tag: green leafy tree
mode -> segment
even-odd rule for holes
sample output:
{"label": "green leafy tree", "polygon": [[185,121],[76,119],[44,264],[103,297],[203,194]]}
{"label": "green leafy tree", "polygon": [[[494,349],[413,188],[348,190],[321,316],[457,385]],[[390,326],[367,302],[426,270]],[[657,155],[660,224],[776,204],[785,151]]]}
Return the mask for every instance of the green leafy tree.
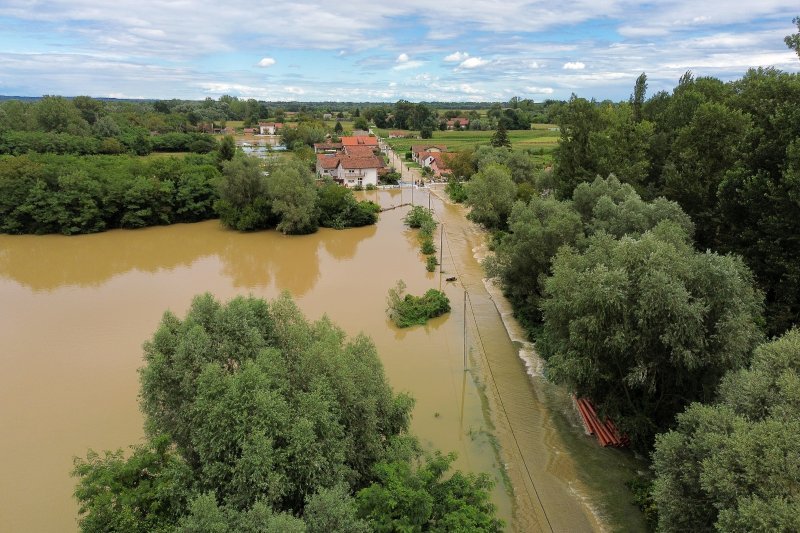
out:
{"label": "green leafy tree", "polygon": [[180,457],[171,452],[169,438],[161,436],[145,444],[134,448],[129,457],[121,451],[107,452],[102,456],[90,450],[85,460],[76,458],[73,474],[80,479],[74,494],[79,503],[79,526],[84,533],[117,532],[139,532],[143,533],[171,531],[189,497],[190,470]]}
{"label": "green leafy tree", "polygon": [[[76,460],[81,529],[85,531],[283,532],[370,531],[398,519],[398,510],[384,510],[388,500],[374,495],[401,496],[406,490],[384,474],[384,466],[411,472],[410,461],[419,456],[419,444],[406,433],[413,401],[405,395],[395,395],[387,383],[373,343],[363,335],[350,339],[326,318],[310,324],[287,295],[273,302],[240,296],[223,305],[208,294],[195,298],[184,320],[167,311],[152,339],[144,345],[146,367],[140,370],[142,407],[149,441],[126,459],[122,451]],[[410,475],[425,482],[431,511],[418,522],[423,530],[474,530],[473,524],[500,527],[488,498],[489,484],[485,476],[444,475],[450,460],[438,460]],[[352,498],[363,488],[373,496]]]}
{"label": "green leafy tree", "polygon": [[667,198],[677,201],[692,218],[696,226],[696,237],[701,248],[718,247],[718,221],[720,217],[717,192],[728,170],[732,168],[740,156],[742,144],[750,128],[749,118],[741,112],[716,103],[705,103],[698,106],[690,123],[681,129],[672,145],[672,155],[668,160],[663,174],[664,194]]}
{"label": "green leafy tree", "polygon": [[798,32],[785,37],[784,41],[788,48],[794,50],[800,58],[800,17],[795,17],[791,22],[797,26]]}
{"label": "green leafy tree", "polygon": [[217,155],[218,164],[222,164],[224,161],[228,161],[232,160],[236,152],[236,147],[234,138],[230,135],[226,135],[219,144]]}
{"label": "green leafy tree", "polygon": [[270,198],[267,192],[267,179],[260,163],[256,158],[252,158],[242,155],[224,163],[218,188],[219,200],[215,202],[214,209],[219,214],[221,222],[228,227],[242,231],[250,231],[272,227],[275,223],[276,218],[273,213]]}
{"label": "green leafy tree", "polygon": [[642,111],[645,100],[647,85],[647,77],[645,73],[642,73],[636,80],[633,93],[630,98],[630,101],[633,112],[633,120],[639,123],[642,119]]}
{"label": "green leafy tree", "polygon": [[544,278],[549,273],[551,260],[561,246],[575,244],[584,237],[583,225],[579,215],[569,202],[533,196],[529,203],[515,202],[508,220],[508,233],[502,237],[496,249],[496,255],[486,260],[484,265],[490,277],[500,278],[504,292],[514,306],[515,314],[529,331],[533,331],[541,321],[540,305],[543,293],[542,284]]}
{"label": "green leafy tree", "polygon": [[267,191],[273,211],[280,219],[277,225],[278,230],[286,234],[299,234],[312,233],[318,229],[318,212],[316,207],[317,193],[315,189],[314,175],[303,162],[295,159],[290,159],[270,165],[267,183]]}
{"label": "green leafy tree", "polygon": [[350,227],[357,227],[374,224],[377,220],[380,205],[367,201],[357,201],[352,191],[333,182],[329,181],[324,183],[317,188],[317,196],[316,207],[319,212],[319,222],[321,226],[339,229]]}
{"label": "green leafy tree", "polygon": [[472,208],[468,215],[469,219],[489,229],[504,229],[507,225],[507,219],[516,198],[516,186],[507,167],[492,164],[477,172],[466,186],[467,192],[466,204]]}
{"label": "green leafy tree", "polygon": [[78,135],[82,135],[87,133],[89,129],[89,125],[78,110],[71,101],[59,96],[45,96],[35,104],[35,116],[36,122],[41,130],[46,132],[63,133],[69,133]]}
{"label": "green leafy tree", "polygon": [[800,419],[798,405],[800,394],[800,331],[794,328],[782,337],[757,347],[750,368],[728,373],[720,384],[719,397],[713,405],[693,404],[679,416],[676,429],[658,436],[653,457],[656,477],[653,493],[658,507],[660,531],[795,531],[800,529],[800,501],[796,489],[800,481]]}
{"label": "green leafy tree", "polygon": [[376,471],[379,482],[359,492],[357,496],[362,515],[369,520],[374,531],[382,532],[399,531],[429,531],[433,532],[468,531],[497,532],[503,531],[503,523],[494,516],[494,506],[489,500],[489,490],[492,484],[486,475],[467,475],[457,472],[447,477],[447,472],[455,456],[436,453],[423,459],[418,457],[413,466],[408,462],[395,462],[378,464]]}
{"label": "green leafy tree", "polygon": [[502,147],[511,148],[511,143],[506,128],[506,127],[502,121],[498,125],[498,126],[491,138],[490,142],[493,147]]}
{"label": "green leafy tree", "polygon": [[337,120],[335,125],[334,127],[334,131],[336,135],[341,135],[343,131],[343,128],[341,122]]}
{"label": "green leafy tree", "polygon": [[543,331],[539,346],[548,363],[548,374],[554,381],[567,384],[577,395],[591,397],[597,404],[601,413],[612,417],[639,448],[648,448],[655,433],[668,427],[674,416],[690,402],[711,400],[720,377],[727,371],[745,366],[753,348],[760,339],[761,294],[754,287],[751,273],[737,257],[695,252],[688,242],[686,233],[673,223],[666,221],[637,238],[627,236],[618,240],[603,232],[589,238],[584,252],[563,248],[553,260],[552,274],[544,283],[546,297],[541,304],[544,318]]}

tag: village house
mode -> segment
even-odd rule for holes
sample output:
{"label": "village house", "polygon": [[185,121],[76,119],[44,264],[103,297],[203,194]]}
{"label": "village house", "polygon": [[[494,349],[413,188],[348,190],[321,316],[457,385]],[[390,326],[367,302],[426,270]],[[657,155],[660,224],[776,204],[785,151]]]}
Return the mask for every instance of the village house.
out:
{"label": "village house", "polygon": [[447,130],[455,130],[457,129],[464,130],[468,128],[470,122],[468,118],[464,117],[456,117],[447,121]]}
{"label": "village house", "polygon": [[377,137],[372,136],[368,135],[354,135],[350,136],[343,136],[340,138],[341,142],[344,146],[353,146],[358,145],[378,147],[378,141]]}
{"label": "village house", "polygon": [[262,135],[276,135],[278,131],[284,127],[284,123],[264,122],[259,122],[259,133]]}
{"label": "village house", "polygon": [[404,138],[406,134],[405,132],[401,131],[393,131],[388,134],[388,138]]}
{"label": "village house", "polygon": [[346,155],[340,156],[337,168],[337,175],[334,179],[338,182],[347,187],[354,187],[358,186],[363,187],[369,185],[377,186],[378,178],[378,169],[383,166],[379,158],[375,156],[367,157],[361,157]]}
{"label": "village house", "polygon": [[447,152],[447,147],[444,145],[412,145],[410,150],[412,154],[412,160],[417,163],[422,165],[420,158],[425,152],[432,153],[440,153]]}
{"label": "village house", "polygon": [[428,153],[428,155],[425,159],[426,163],[425,166],[431,169],[435,178],[441,178],[445,175],[449,175],[451,171],[446,162],[444,153]]}
{"label": "village house", "polygon": [[337,169],[339,162],[340,155],[336,153],[319,153],[316,158],[316,174],[321,177],[338,178]]}
{"label": "village house", "polygon": [[316,174],[321,177],[330,177],[339,184],[349,187],[377,185],[378,176],[384,165],[382,159],[373,154],[365,155],[352,155],[342,152],[331,154],[317,154],[316,165]]}
{"label": "village house", "polygon": [[342,149],[343,145],[342,143],[322,142],[324,143],[314,143],[314,150],[316,154],[325,153],[334,153]]}

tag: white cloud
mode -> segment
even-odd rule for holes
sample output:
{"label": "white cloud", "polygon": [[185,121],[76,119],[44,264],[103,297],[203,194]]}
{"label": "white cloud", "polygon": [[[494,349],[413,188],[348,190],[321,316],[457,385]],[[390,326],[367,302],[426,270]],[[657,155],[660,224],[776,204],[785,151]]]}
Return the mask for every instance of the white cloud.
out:
{"label": "white cloud", "polygon": [[485,60],[480,57],[470,57],[459,64],[458,68],[467,69],[472,69],[476,68],[481,67],[489,63],[489,61]]}
{"label": "white cloud", "polygon": [[396,58],[396,64],[393,68],[393,70],[405,70],[417,68],[424,64],[424,62],[419,60],[411,60],[408,54],[402,53]]}
{"label": "white cloud", "polygon": [[563,69],[568,70],[581,70],[585,69],[585,64],[582,62],[568,62],[563,65]]}
{"label": "white cloud", "polygon": [[532,61],[528,63],[528,67],[532,69],[537,69],[543,67],[543,65],[542,65],[536,61]]}
{"label": "white cloud", "polygon": [[465,60],[469,57],[469,53],[457,51],[447,56],[442,59],[446,62],[461,62]]}
{"label": "white cloud", "polygon": [[268,57],[264,57],[258,62],[258,66],[263,68],[267,68],[272,66],[276,64],[276,60],[274,58]]}
{"label": "white cloud", "polygon": [[549,87],[525,87],[525,92],[532,94],[539,94],[550,95],[554,93],[554,89]]}

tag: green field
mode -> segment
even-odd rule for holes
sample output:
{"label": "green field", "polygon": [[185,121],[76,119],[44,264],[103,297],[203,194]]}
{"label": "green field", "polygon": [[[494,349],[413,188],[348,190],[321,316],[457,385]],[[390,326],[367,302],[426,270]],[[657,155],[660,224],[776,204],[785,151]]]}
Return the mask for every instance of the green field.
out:
{"label": "green field", "polygon": [[[489,144],[494,131],[475,131],[471,130],[457,131],[434,131],[433,138],[428,140],[403,138],[393,139],[387,138],[389,132],[395,130],[374,129],[395,151],[402,152],[408,151],[412,145],[421,144],[445,144],[448,150],[455,151],[466,148],[473,148],[478,145]],[[536,124],[532,130],[517,130],[507,131],[514,149],[529,149],[542,150],[546,153],[550,153],[557,146],[559,134],[554,125]]]}

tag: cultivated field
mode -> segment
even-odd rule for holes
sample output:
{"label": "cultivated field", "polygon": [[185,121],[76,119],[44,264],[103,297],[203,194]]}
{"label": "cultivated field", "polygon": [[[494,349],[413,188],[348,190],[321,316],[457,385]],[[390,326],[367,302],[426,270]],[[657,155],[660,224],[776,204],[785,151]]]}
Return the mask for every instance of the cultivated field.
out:
{"label": "cultivated field", "polygon": [[[388,139],[389,132],[394,130],[373,129],[376,133],[385,139],[395,151],[402,152],[408,151],[412,145],[425,143],[444,144],[451,152],[466,148],[474,148],[475,146],[489,144],[494,131],[475,131],[471,130],[457,131],[434,131],[432,139],[423,140],[418,138],[402,138]],[[531,130],[508,130],[508,135],[514,149],[533,149],[537,151],[541,150],[546,154],[552,151],[558,143],[559,133],[555,125],[535,124]],[[418,132],[406,132],[415,136]]]}

